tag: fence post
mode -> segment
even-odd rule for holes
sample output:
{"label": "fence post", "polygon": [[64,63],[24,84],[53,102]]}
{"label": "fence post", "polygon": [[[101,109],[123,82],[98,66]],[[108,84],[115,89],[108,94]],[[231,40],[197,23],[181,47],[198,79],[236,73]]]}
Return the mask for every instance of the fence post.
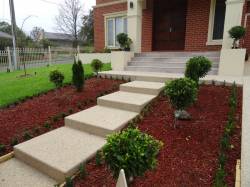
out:
{"label": "fence post", "polygon": [[51,48],[52,47],[48,46],[49,60],[49,65],[53,64],[52,63],[52,59]]}
{"label": "fence post", "polygon": [[13,71],[12,62],[10,49],[11,48],[7,47],[8,59],[8,67],[10,71]]}

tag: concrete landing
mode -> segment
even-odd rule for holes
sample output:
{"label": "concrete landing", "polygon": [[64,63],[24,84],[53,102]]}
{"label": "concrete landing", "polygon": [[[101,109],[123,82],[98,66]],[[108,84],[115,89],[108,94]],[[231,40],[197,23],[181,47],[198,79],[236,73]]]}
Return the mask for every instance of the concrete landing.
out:
{"label": "concrete landing", "polygon": [[148,103],[156,97],[155,95],[140,94],[127,92],[119,91],[99,98],[97,100],[98,105],[103,106],[119,109],[126,110],[139,113]]}
{"label": "concrete landing", "polygon": [[122,91],[136,93],[148,94],[153,95],[157,95],[164,89],[165,85],[164,83],[151,82],[139,81],[134,81],[124,84],[120,85],[120,90]]}
{"label": "concrete landing", "polygon": [[13,158],[1,164],[0,165],[0,186],[3,187],[52,187],[57,183],[55,180],[31,167],[22,162],[17,159]]}
{"label": "concrete landing", "polygon": [[[167,81],[167,80],[171,80],[184,77],[184,75],[183,74],[169,73],[149,72],[145,72],[125,71],[107,71],[105,72],[100,72],[99,75],[104,78],[104,77],[122,79],[122,78],[127,80],[136,81],[142,81],[157,82],[161,82],[163,83]],[[223,83],[225,80],[227,83],[231,83],[235,82],[239,85],[243,85],[243,77],[239,76],[227,76],[211,75],[207,75],[206,77],[201,79],[201,80],[208,81],[217,81]]]}
{"label": "concrete landing", "polygon": [[116,132],[122,129],[127,123],[138,115],[138,114],[139,113],[122,110],[116,109],[100,106],[96,106],[80,112],[69,116],[65,118],[65,125],[69,127],[73,128],[93,134],[105,137],[105,136],[114,132]]}
{"label": "concrete landing", "polygon": [[100,137],[96,136],[80,131],[67,127],[63,127],[37,137],[14,147],[14,151],[15,157],[32,166],[42,172],[48,175],[54,179],[58,182],[63,182],[67,176],[72,176],[79,169],[79,165],[94,156],[97,150],[101,149],[106,143],[105,139]]}

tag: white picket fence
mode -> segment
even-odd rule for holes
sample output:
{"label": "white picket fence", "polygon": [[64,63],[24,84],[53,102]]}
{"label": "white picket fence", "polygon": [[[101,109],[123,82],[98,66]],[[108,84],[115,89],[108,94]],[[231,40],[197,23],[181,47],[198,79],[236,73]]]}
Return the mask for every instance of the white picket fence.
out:
{"label": "white picket fence", "polygon": [[77,50],[72,48],[64,48],[48,47],[48,49],[38,48],[16,48],[16,52],[17,63],[16,67],[13,60],[13,56],[14,50],[11,48],[7,47],[6,50],[0,50],[0,72],[7,71],[11,71],[17,69],[24,69],[24,65],[27,68],[37,67],[55,64],[66,63],[72,63]]}

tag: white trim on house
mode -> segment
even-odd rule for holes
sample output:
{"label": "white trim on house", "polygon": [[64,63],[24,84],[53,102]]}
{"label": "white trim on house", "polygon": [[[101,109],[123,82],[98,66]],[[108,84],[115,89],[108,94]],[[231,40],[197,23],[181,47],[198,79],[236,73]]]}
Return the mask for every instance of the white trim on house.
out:
{"label": "white trim on house", "polygon": [[209,21],[208,33],[206,45],[222,45],[222,43],[223,39],[218,40],[214,40],[213,37],[214,24],[215,12],[216,4],[216,0],[211,0],[210,8]]}
{"label": "white trim on house", "polygon": [[93,6],[93,8],[97,8],[102,7],[109,6],[122,3],[126,3],[128,1],[126,0],[120,0],[116,1],[110,2],[100,4]]}
{"label": "white trim on house", "polygon": [[[107,47],[111,49],[116,49],[120,48],[115,45],[116,37],[114,37],[113,46],[109,46],[108,43],[108,38],[107,33],[108,35],[107,21],[113,19],[113,24],[115,24],[115,18],[120,17],[122,17],[124,21],[125,18],[127,18],[127,11],[120,11],[122,12],[118,12],[112,13],[104,14],[104,20],[105,36],[105,47]],[[115,25],[113,28],[113,33],[115,33]],[[124,24],[123,25],[124,27]]]}

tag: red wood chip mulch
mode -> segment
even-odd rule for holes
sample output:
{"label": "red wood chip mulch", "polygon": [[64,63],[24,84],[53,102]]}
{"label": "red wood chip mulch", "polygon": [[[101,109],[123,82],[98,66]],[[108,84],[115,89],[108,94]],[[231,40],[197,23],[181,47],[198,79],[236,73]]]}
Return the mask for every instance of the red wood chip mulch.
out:
{"label": "red wood chip mulch", "polygon": [[[215,173],[218,167],[219,143],[225,127],[229,110],[229,103],[230,87],[216,86],[200,86],[198,101],[188,110],[192,117],[192,121],[184,121],[178,122],[178,127],[176,130],[173,126],[174,119],[173,114],[173,110],[165,97],[160,96],[157,101],[153,103],[151,110],[139,124],[139,129],[147,133],[164,142],[164,146],[160,152],[158,159],[158,165],[156,169],[151,171],[146,172],[145,176],[136,178],[130,186],[160,186],[167,186],[171,187],[175,186],[184,187],[212,186]],[[231,140],[233,147],[227,154],[229,158],[226,165],[226,171],[228,175],[226,179],[228,186],[234,186],[236,160],[240,158],[241,134],[241,118],[242,96],[242,88],[238,88],[238,107],[236,116],[237,122],[237,128]],[[100,166],[95,166],[95,160],[93,159],[85,166],[88,174],[84,179],[76,178],[74,182],[76,186],[115,186],[116,181],[112,177],[111,172],[104,165]]]}
{"label": "red wood chip mulch", "polygon": [[[5,152],[0,153],[0,156],[9,152],[12,150],[12,146],[10,146],[10,141],[15,137],[19,138],[19,142],[24,141],[23,136],[24,132],[28,130],[32,136],[37,136],[48,131],[50,131],[43,126],[46,121],[51,121],[50,118],[61,113],[69,114],[69,110],[73,110],[74,113],[78,111],[83,110],[92,106],[96,105],[96,97],[101,94],[105,94],[119,90],[119,85],[124,81],[120,81],[105,79],[99,79],[93,78],[85,81],[85,86],[83,92],[77,92],[73,86],[66,86],[58,90],[52,91],[37,97],[35,97],[15,106],[12,106],[8,108],[0,109],[0,144],[4,144],[8,146]],[[51,123],[52,129],[51,130],[60,127],[64,125],[62,117],[59,121]],[[40,128],[39,133],[33,132],[38,127]]]}

